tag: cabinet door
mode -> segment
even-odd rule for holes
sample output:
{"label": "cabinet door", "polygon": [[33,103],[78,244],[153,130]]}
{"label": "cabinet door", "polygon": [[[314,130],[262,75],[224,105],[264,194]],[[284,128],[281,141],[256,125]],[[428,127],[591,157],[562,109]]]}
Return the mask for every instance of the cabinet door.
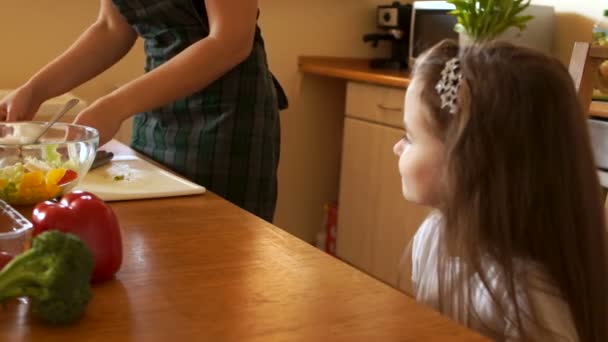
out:
{"label": "cabinet door", "polygon": [[[401,181],[397,166],[398,157],[393,154],[392,149],[395,142],[402,137],[403,131],[398,129],[347,117],[345,122],[341,168],[337,238],[337,255],[345,261],[379,279],[393,286],[397,285],[400,258],[406,246],[429,210],[405,200],[402,196]],[[411,294],[410,281],[410,274],[401,274],[402,283],[400,287]]]}

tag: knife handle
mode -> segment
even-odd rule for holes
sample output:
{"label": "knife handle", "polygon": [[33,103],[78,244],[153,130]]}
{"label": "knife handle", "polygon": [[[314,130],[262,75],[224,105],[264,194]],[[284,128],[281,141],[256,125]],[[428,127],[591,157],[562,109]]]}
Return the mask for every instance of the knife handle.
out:
{"label": "knife handle", "polygon": [[102,150],[97,150],[96,155],[91,167],[90,170],[97,168],[110,162],[114,156],[112,152],[110,152]]}

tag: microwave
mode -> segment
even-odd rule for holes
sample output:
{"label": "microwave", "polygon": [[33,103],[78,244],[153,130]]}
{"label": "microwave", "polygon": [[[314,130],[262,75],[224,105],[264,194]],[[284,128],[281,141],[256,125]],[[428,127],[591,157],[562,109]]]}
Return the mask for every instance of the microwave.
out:
{"label": "microwave", "polygon": [[[455,6],[445,1],[414,1],[412,8],[410,27],[409,51],[408,55],[409,65],[414,65],[416,58],[423,52],[437,43],[444,39],[452,39],[459,42],[459,34],[453,30],[458,20],[450,12],[454,10]],[[530,5],[520,14],[525,15],[532,15],[533,19],[528,22],[526,28],[521,32],[516,28],[512,27],[496,38],[516,44],[534,48],[551,55],[554,26],[554,10],[553,6]]]}
{"label": "microwave", "polygon": [[414,1],[412,9],[410,24],[409,55],[409,65],[413,66],[417,57],[422,53],[444,39],[448,39],[459,40],[459,34],[453,30],[457,22],[457,18],[449,13],[455,9],[455,6],[445,1]]}

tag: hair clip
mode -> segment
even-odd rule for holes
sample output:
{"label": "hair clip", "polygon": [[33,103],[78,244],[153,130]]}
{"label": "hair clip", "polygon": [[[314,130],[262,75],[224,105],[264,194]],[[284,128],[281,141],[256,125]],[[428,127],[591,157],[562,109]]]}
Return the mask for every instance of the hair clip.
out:
{"label": "hair clip", "polygon": [[435,88],[441,99],[441,109],[448,107],[451,114],[457,114],[458,108],[457,97],[462,78],[462,75],[460,71],[460,61],[455,57],[446,62],[445,66],[441,73],[441,78],[436,85]]}

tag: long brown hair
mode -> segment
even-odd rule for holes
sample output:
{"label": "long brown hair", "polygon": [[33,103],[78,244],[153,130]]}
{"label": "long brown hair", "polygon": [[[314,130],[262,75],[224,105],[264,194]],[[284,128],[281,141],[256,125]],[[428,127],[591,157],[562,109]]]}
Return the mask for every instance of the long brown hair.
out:
{"label": "long brown hair", "polygon": [[[505,42],[492,42],[460,49],[453,41],[443,41],[419,57],[413,76],[423,81],[422,102],[431,109],[427,121],[431,128],[446,145],[446,164],[442,186],[444,195],[440,209],[445,219],[441,239],[443,259],[456,256],[465,263],[468,276],[478,276],[498,306],[505,312],[504,301],[488,285],[491,280],[482,270],[482,260],[489,256],[499,265],[501,273],[507,281],[508,302],[516,308],[516,325],[523,340],[527,339],[516,294],[516,277],[515,260],[524,260],[540,265],[569,306],[580,341],[608,342],[608,276],[607,243],[601,190],[597,177],[583,110],[568,72],[558,60],[527,48],[517,47]],[[463,78],[457,99],[459,110],[455,115],[442,108],[435,87],[445,63],[453,57],[458,57]],[[440,310],[449,310],[445,307],[451,289],[440,285]],[[438,276],[449,279],[442,268],[440,260]]]}

